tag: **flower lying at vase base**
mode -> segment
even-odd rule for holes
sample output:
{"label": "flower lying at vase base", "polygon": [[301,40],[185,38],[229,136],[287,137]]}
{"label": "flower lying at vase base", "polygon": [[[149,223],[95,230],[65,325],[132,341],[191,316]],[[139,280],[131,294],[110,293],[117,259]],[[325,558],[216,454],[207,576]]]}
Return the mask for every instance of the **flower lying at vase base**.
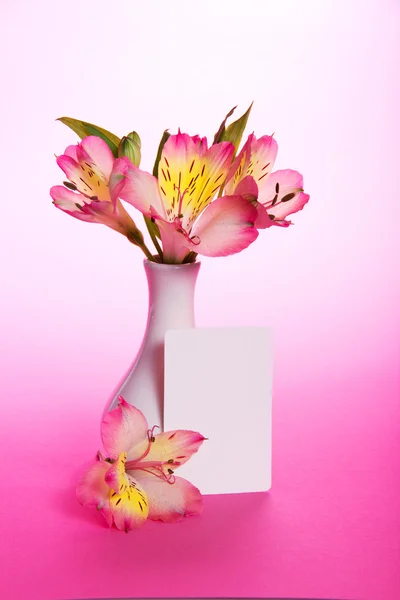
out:
{"label": "flower lying at vase base", "polygon": [[147,519],[169,522],[176,522],[186,517],[200,514],[202,510],[202,497],[200,491],[188,481],[175,475],[175,470],[190,459],[206,438],[197,432],[186,430],[176,430],[154,434],[155,427],[149,429],[147,421],[142,412],[129,404],[120,396],[118,407],[106,414],[101,424],[101,435],[104,447],[109,456],[105,458],[99,451],[96,460],[81,479],[77,487],[77,498],[83,506],[96,509],[101,512],[110,527],[114,524],[117,529],[127,532],[144,524]]}

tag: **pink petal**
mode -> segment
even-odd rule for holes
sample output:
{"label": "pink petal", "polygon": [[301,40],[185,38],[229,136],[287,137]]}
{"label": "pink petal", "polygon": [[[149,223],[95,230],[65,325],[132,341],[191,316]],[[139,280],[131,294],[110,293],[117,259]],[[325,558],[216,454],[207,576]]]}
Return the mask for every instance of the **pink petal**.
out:
{"label": "pink petal", "polygon": [[259,188],[260,191],[272,170],[277,155],[278,147],[276,140],[271,136],[264,136],[258,139],[252,134],[251,134],[233,164],[229,172],[227,179],[226,194],[239,193],[236,188],[240,181],[248,176],[252,176]]}
{"label": "pink petal", "polygon": [[[53,199],[53,204],[58,208],[77,219],[89,222],[95,222],[96,220],[95,216],[91,214],[86,214],[82,212],[82,207],[84,206],[86,198],[80,194],[67,189],[62,186],[53,186],[50,190],[50,194]],[[77,203],[80,207],[78,209]]]}
{"label": "pink petal", "polygon": [[269,216],[264,206],[257,201],[258,193],[258,187],[253,177],[251,176],[245,176],[236,187],[236,194],[240,195],[247,200],[255,204],[257,211],[257,218],[255,222],[255,227],[258,229],[264,229],[270,227],[275,224]]}
{"label": "pink petal", "polygon": [[168,483],[152,474],[142,471],[135,471],[135,478],[142,486],[147,496],[149,504],[149,513],[148,518],[152,520],[160,520],[166,522],[178,522],[186,516],[191,516],[198,515],[202,512],[203,502],[200,491],[188,481],[182,478],[175,477],[175,483]]}
{"label": "pink petal", "polygon": [[79,164],[70,156],[65,154],[57,157],[56,162],[64,172],[69,180],[74,184],[79,192],[89,198],[95,197],[104,200],[110,200],[108,185],[107,179],[97,170],[94,165],[92,170],[86,163]]}
{"label": "pink petal", "polygon": [[89,508],[95,508],[100,511],[110,527],[114,522],[118,529],[126,531],[139,527],[144,523],[148,515],[148,501],[145,493],[138,482],[123,472],[117,482],[113,480],[118,486],[116,491],[107,484],[107,477],[109,472],[114,469],[118,462],[110,467],[110,463],[101,460],[92,465],[79,482],[76,490],[77,498],[82,505]]}
{"label": "pink petal", "polygon": [[92,165],[96,166],[103,176],[108,180],[112,171],[114,162],[114,157],[107,143],[99,137],[95,136],[86,136],[78,145],[76,152],[80,162],[88,162]]}
{"label": "pink petal", "polygon": [[278,150],[278,145],[275,139],[271,136],[265,135],[258,139],[254,138],[251,143],[251,158],[247,174],[253,176],[260,190],[262,189],[264,182],[268,180],[268,176],[272,171],[276,158]]}
{"label": "pink petal", "polygon": [[221,142],[211,146],[206,153],[206,157],[208,161],[212,164],[215,172],[222,172],[227,175],[229,168],[231,165],[234,152],[234,147],[232,143],[228,142]]}
{"label": "pink petal", "polygon": [[85,184],[81,179],[81,170],[78,162],[66,154],[56,157],[56,161],[58,165],[64,172],[66,176],[76,187],[79,191],[84,193],[89,196],[92,195],[89,190]]}
{"label": "pink petal", "polygon": [[273,220],[282,221],[285,217],[302,209],[309,200],[309,196],[303,192],[303,177],[299,172],[289,169],[284,170],[279,170],[273,173],[269,176],[265,185],[260,191],[259,200],[265,207]]}
{"label": "pink petal", "polygon": [[193,245],[193,251],[206,256],[227,256],[241,251],[249,246],[258,236],[258,230],[253,226],[257,218],[257,209],[251,203],[240,196],[222,196],[209,205],[195,224],[190,235]]}
{"label": "pink petal", "polygon": [[62,186],[55,186],[50,189],[50,194],[56,207],[76,218],[83,221],[103,224],[111,228],[124,235],[128,235],[130,231],[135,230],[135,224],[129,215],[118,200],[115,207],[108,201],[102,201],[90,200],[84,196],[67,189]]}
{"label": "pink petal", "polygon": [[64,209],[73,210],[77,210],[76,204],[82,205],[88,200],[79,193],[70,190],[63,186],[58,185],[54,186],[50,189],[50,195],[55,203],[60,207]]}
{"label": "pink petal", "polygon": [[251,176],[247,176],[241,179],[235,190],[235,195],[239,195],[243,197],[250,202],[256,201],[258,197],[258,187],[253,177]]}
{"label": "pink petal", "polygon": [[241,179],[247,175],[248,166],[250,162],[251,152],[251,144],[255,134],[250,134],[250,135],[243,146],[241,150],[233,162],[230,168],[226,179],[225,194],[229,195],[233,195],[237,186]]}
{"label": "pink petal", "polygon": [[110,467],[109,462],[100,461],[96,461],[85,474],[78,483],[76,491],[77,497],[80,503],[85,507],[103,509],[107,510],[109,507],[109,503],[110,489],[105,480],[105,476]]}
{"label": "pink petal", "polygon": [[64,156],[65,155],[70,157],[77,162],[80,162],[78,161],[77,152],[77,145],[69,145],[64,152]]}
{"label": "pink petal", "polygon": [[199,135],[194,135],[196,136],[190,136],[193,142],[200,148],[205,152],[206,152],[208,148],[208,144],[206,136],[201,138]]}
{"label": "pink petal", "polygon": [[199,136],[194,136],[192,137],[179,131],[178,134],[170,136],[164,145],[158,171],[158,177],[161,181],[161,169],[164,162],[167,168],[175,169],[175,167],[182,170],[186,170],[186,166],[193,156],[198,155],[199,140]]}
{"label": "pink petal", "polygon": [[[109,174],[108,170],[110,166],[105,158],[100,166],[94,162],[91,155],[85,149],[86,146],[92,152],[94,146],[94,154],[96,154],[96,148],[99,144],[97,140],[101,142],[100,148],[104,149],[102,145],[104,143],[111,154],[112,162],[114,161],[113,156],[107,145],[101,139],[94,136],[89,136],[76,146],[68,146],[64,154],[57,158],[57,163],[64,172],[69,180],[73,183],[80,192],[90,198],[95,197],[101,200],[110,200],[108,181]],[[101,170],[106,167],[106,174]],[[84,141],[87,141],[85,146]]]}
{"label": "pink petal", "polygon": [[147,439],[148,424],[146,418],[140,410],[130,405],[121,397],[118,407],[106,414],[101,423],[101,435],[104,447],[111,458],[115,459],[122,453],[126,452],[129,460],[136,457],[130,454],[132,449],[141,442]]}
{"label": "pink petal", "polygon": [[265,208],[262,204],[257,202],[257,218],[255,222],[255,227],[258,229],[265,229],[277,224],[272,220],[268,214],[267,210]]}
{"label": "pink petal", "polygon": [[119,200],[114,207],[109,201],[92,201],[87,203],[81,208],[82,212],[93,216],[93,221],[106,225],[124,235],[128,235],[132,231],[136,230],[136,227],[132,219]]}
{"label": "pink petal", "polygon": [[[123,200],[129,203],[145,215],[150,217],[151,207],[162,217],[166,216],[164,206],[161,198],[157,179],[153,176],[146,172],[141,170],[134,165],[127,167],[126,161],[117,161],[110,178],[110,185],[111,195],[113,198],[117,195]],[[121,181],[125,181],[122,186]]]}
{"label": "pink petal", "polygon": [[122,157],[115,160],[112,172],[110,176],[109,182],[110,196],[113,203],[115,204],[117,199],[120,197],[120,193],[123,188],[125,184],[125,178],[128,172],[129,168],[135,165],[126,157]]}
{"label": "pink petal", "polygon": [[188,461],[194,453],[196,453],[205,439],[204,436],[197,432],[188,430],[175,430],[158,434],[154,436],[154,442],[151,442],[149,449],[146,443],[139,444],[134,450],[135,454],[140,456],[145,454],[146,448],[148,451],[143,458],[134,468],[146,467],[147,463],[155,463],[158,465],[164,465],[173,470]]}
{"label": "pink petal", "polygon": [[216,186],[221,186],[225,181],[232,163],[232,160],[234,155],[235,149],[232,143],[228,142],[221,142],[210,147],[205,156],[206,159],[209,165],[209,176],[211,180],[211,187],[215,190],[212,197],[214,197],[216,190]]}
{"label": "pink petal", "polygon": [[161,237],[163,252],[164,262],[170,264],[180,264],[191,249],[191,244],[183,230],[180,230],[178,225],[174,222],[169,222],[159,219],[157,222]]}

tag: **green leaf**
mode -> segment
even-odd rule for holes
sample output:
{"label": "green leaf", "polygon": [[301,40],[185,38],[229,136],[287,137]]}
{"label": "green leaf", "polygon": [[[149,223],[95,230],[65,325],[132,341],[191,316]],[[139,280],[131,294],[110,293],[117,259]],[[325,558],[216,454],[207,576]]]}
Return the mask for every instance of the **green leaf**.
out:
{"label": "green leaf", "polygon": [[66,125],[71,129],[82,139],[88,135],[83,124],[83,122],[78,120],[66,117],[56,119]]}
{"label": "green leaf", "polygon": [[163,148],[170,135],[166,129],[163,134],[159,145],[157,154],[153,169],[153,176],[158,177],[158,166],[160,161]]}
{"label": "green leaf", "polygon": [[92,135],[97,136],[104,140],[107,144],[116,158],[118,153],[119,138],[113,134],[98,127],[87,123],[83,123],[85,127],[88,132],[88,135]]}
{"label": "green leaf", "polygon": [[227,120],[233,113],[237,107],[236,105],[235,107],[228,112],[225,118],[222,122],[217,132],[214,137],[213,144],[219,143],[219,142],[223,140],[221,138],[225,130],[225,125]]}
{"label": "green leaf", "polygon": [[[233,143],[235,150],[235,154],[236,154],[240,144],[246,125],[253,105],[253,101],[247,111],[237,120],[225,128],[225,123],[226,119],[223,124],[224,126],[222,132],[219,137],[219,141],[227,141]],[[226,118],[232,114],[233,111],[226,116]]]}
{"label": "green leaf", "polygon": [[94,135],[99,137],[105,141],[116,158],[118,154],[118,147],[120,143],[120,138],[105,129],[93,124],[68,117],[63,117],[58,119],[57,119],[74,131],[81,139],[90,135]]}

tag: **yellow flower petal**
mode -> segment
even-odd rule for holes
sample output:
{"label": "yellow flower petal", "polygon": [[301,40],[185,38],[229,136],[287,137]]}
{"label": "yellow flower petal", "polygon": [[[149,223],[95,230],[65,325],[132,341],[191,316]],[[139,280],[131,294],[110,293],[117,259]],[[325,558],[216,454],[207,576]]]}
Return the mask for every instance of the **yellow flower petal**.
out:
{"label": "yellow flower petal", "polygon": [[109,469],[105,477],[106,482],[110,487],[110,496],[109,494],[110,508],[114,523],[118,529],[128,531],[131,529],[139,527],[147,519],[149,511],[147,497],[144,491],[134,478],[126,474],[125,469],[126,453],[121,453],[116,461]]}
{"label": "yellow flower petal", "polygon": [[232,161],[234,149],[233,145],[227,142],[217,144],[207,150],[202,140],[195,140],[186,134],[179,134],[169,138],[164,146],[158,169],[158,177],[160,189],[168,218],[171,222],[178,217],[183,218],[183,228],[188,230],[197,217],[214,197],[224,181]]}

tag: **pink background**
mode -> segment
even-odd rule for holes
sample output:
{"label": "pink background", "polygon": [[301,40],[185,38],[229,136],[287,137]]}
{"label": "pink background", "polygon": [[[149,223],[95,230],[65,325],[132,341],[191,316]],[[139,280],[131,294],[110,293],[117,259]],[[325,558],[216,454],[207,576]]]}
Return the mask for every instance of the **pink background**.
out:
{"label": "pink background", "polygon": [[[0,8],[2,205],[0,221],[1,269],[0,328],[1,418],[1,598],[37,600],[118,596],[310,596],[373,600],[400,599],[400,444],[398,179],[399,99],[399,5],[394,1],[262,1],[204,0],[200,2],[73,0],[67,2],[3,0]],[[135,128],[143,139],[143,167],[150,169],[163,128],[212,135],[224,114],[236,103],[242,112],[255,99],[249,129],[260,135],[274,132],[280,146],[277,168],[291,167],[302,171],[311,201],[289,230],[265,231],[250,249],[230,259],[204,259],[198,283],[196,312],[198,325],[273,325],[276,333],[273,457],[273,487],[270,494],[206,497],[204,515],[173,526],[151,523],[129,536],[106,528],[99,515],[80,508],[73,495],[79,470],[100,446],[98,423],[104,402],[137,350],[145,325],[147,295],[141,254],[113,231],[73,220],[52,207],[47,189],[63,180],[53,158],[77,138],[54,119],[66,115],[93,121],[121,135]]]}

